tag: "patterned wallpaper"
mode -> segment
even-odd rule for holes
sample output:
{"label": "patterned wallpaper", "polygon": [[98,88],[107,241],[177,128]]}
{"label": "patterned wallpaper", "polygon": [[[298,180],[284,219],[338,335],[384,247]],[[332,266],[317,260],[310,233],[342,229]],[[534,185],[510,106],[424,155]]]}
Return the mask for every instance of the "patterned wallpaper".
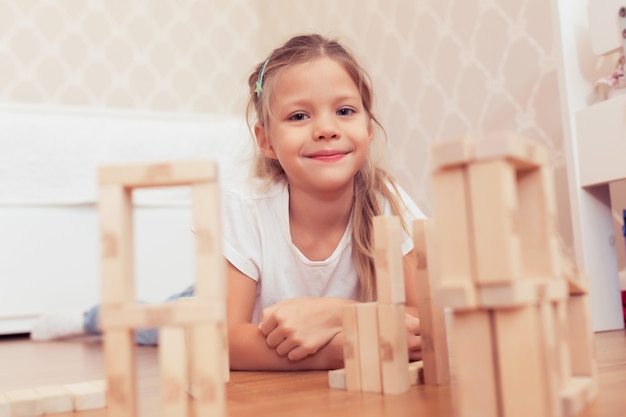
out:
{"label": "patterned wallpaper", "polygon": [[548,145],[552,152],[561,214],[561,233],[566,243],[571,242],[571,232],[553,44],[551,4],[542,0],[499,1],[495,0],[77,0],[0,0],[0,102],[179,112],[242,114],[248,71],[274,47],[294,33],[314,31],[340,38],[357,54],[372,77],[377,96],[376,111],[388,134],[387,165],[423,209],[431,215],[428,152],[431,142],[502,129],[516,130]]}
{"label": "patterned wallpaper", "polygon": [[249,65],[259,27],[259,19],[247,0],[210,1],[201,0],[0,0],[0,101],[96,107],[106,107],[193,112],[215,112],[234,111],[240,104],[241,64]]}

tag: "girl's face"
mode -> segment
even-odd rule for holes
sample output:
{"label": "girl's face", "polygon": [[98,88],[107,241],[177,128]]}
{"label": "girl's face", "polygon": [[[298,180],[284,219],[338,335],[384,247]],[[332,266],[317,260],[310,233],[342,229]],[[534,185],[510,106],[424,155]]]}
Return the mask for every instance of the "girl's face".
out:
{"label": "girl's face", "polygon": [[278,74],[272,97],[270,117],[267,126],[255,125],[255,132],[260,148],[265,156],[279,161],[285,172],[291,187],[298,187],[309,192],[331,192],[352,189],[354,177],[366,160],[373,133],[371,118],[364,109],[359,91],[353,81],[342,67],[330,58],[323,57],[310,62],[287,67]]}

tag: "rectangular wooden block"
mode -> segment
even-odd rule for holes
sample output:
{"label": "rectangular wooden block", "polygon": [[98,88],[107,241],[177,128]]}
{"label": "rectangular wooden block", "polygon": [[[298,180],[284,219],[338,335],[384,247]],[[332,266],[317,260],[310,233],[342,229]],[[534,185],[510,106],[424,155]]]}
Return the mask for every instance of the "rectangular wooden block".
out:
{"label": "rectangular wooden block", "polygon": [[476,288],[472,282],[447,282],[438,284],[437,296],[438,300],[443,307],[448,307],[458,311],[465,310],[472,310],[477,308],[479,304]]}
{"label": "rectangular wooden block", "polygon": [[358,320],[357,317],[357,304],[350,304],[343,307],[343,321],[344,343],[343,347],[344,357],[344,363],[346,378],[346,389],[349,391],[361,391],[361,362],[359,346]]}
{"label": "rectangular wooden block", "polygon": [[189,341],[188,347],[189,363],[188,362],[192,415],[197,416],[226,416],[226,403],[224,366],[225,354],[222,338],[224,333],[218,322],[206,324],[198,324],[191,326],[188,331]]}
{"label": "rectangular wooden block", "polygon": [[569,341],[571,360],[572,376],[597,378],[597,371],[595,361],[595,355],[592,338],[593,332],[587,295],[574,295],[569,297],[568,304]]}
{"label": "rectangular wooden block", "polygon": [[476,141],[475,146],[475,160],[498,159],[506,159],[512,162],[517,167],[523,169],[549,165],[549,156],[547,148],[540,143],[513,132],[501,132],[487,135]]}
{"label": "rectangular wooden block", "polygon": [[405,292],[403,262],[402,246],[402,227],[398,216],[376,216],[373,220],[373,239],[374,261],[376,273],[377,293],[377,301],[383,303],[390,303],[405,304]]}
{"label": "rectangular wooden block", "polygon": [[407,344],[407,336],[405,320],[405,310],[404,305],[398,304],[391,304],[377,303],[379,335],[378,339],[381,370],[382,388],[383,394],[400,394],[409,390],[409,383],[408,364],[409,362]]}
{"label": "rectangular wooden block", "polygon": [[333,389],[346,390],[346,373],[345,368],[340,368],[342,369],[337,369],[328,371],[328,377],[329,387]]}
{"label": "rectangular wooden block", "polygon": [[164,326],[159,329],[159,363],[161,387],[162,413],[164,417],[176,417],[188,415],[188,397],[187,393],[189,377],[188,376],[188,362],[187,347],[185,331],[183,327]]}
{"label": "rectangular wooden block", "polygon": [[564,417],[573,417],[580,414],[585,408],[597,395],[597,389],[596,382],[593,378],[587,377],[575,377],[570,379],[562,391],[560,398],[562,402],[563,414]]}
{"label": "rectangular wooden block", "polygon": [[443,308],[434,301],[431,301],[420,304],[420,314],[422,345],[422,355],[424,382],[427,385],[441,385],[449,383],[450,379],[450,372],[448,358],[448,344],[446,332],[446,326]]}
{"label": "rectangular wooden block", "polygon": [[452,374],[453,394],[458,417],[500,417],[498,406],[499,402],[496,369],[496,351],[494,345],[493,323],[492,312],[485,310],[476,310],[474,311],[454,311],[451,323],[451,347],[454,373]]}
{"label": "rectangular wooden block", "polygon": [[381,364],[379,353],[379,334],[378,311],[376,303],[357,303],[358,340],[358,345],[360,360],[361,390],[367,392],[375,392],[382,393]]}
{"label": "rectangular wooden block", "polygon": [[560,398],[560,394],[562,389],[561,380],[560,357],[563,352],[560,344],[558,330],[558,318],[554,302],[546,300],[542,300],[538,305],[539,313],[540,343],[540,349],[543,351],[541,368],[543,372],[542,378],[545,382],[546,391],[544,395],[546,399],[548,409],[547,416],[562,417],[562,402]]}
{"label": "rectangular wooden block", "polygon": [[530,306],[508,309],[494,310],[494,326],[497,356],[498,360],[498,376],[503,416],[511,417],[518,416],[523,417],[534,416],[538,417],[551,416],[547,395],[550,391],[544,376],[544,367],[547,362],[543,348],[539,311],[538,306]]}
{"label": "rectangular wooden block", "polygon": [[423,366],[424,382],[428,385],[436,385],[447,384],[450,379],[450,373],[448,357],[448,345],[444,309],[439,296],[435,295],[437,286],[432,282],[439,282],[438,271],[439,263],[434,245],[436,229],[435,220],[427,219],[414,221],[414,250],[418,259],[418,306],[420,314],[422,341]]}
{"label": "rectangular wooden block", "polygon": [[11,417],[38,417],[44,415],[43,407],[38,394],[32,389],[21,389],[19,390],[4,391],[4,395],[10,406],[10,413]]}
{"label": "rectangular wooden block", "polygon": [[225,302],[175,302],[143,304],[129,304],[120,306],[102,305],[100,323],[102,329],[152,328],[167,325],[180,326],[221,321],[225,320]]}
{"label": "rectangular wooden block", "polygon": [[[428,257],[431,250],[434,252],[434,248],[429,250],[426,234],[427,234],[427,228],[434,229],[434,220],[430,219],[418,219],[413,222],[413,231],[414,253],[416,258],[417,272],[416,270],[417,284],[418,300],[430,301],[433,296],[429,267],[436,267],[429,262]],[[435,238],[433,234],[432,239]]]}
{"label": "rectangular wooden block", "polygon": [[516,188],[515,168],[503,160],[489,160],[482,162],[476,162],[469,165],[468,170],[475,251],[477,270],[476,276],[478,285],[486,285],[510,282],[521,278],[523,273],[520,240],[520,221]]}
{"label": "rectangular wooden block", "polygon": [[135,163],[112,165],[104,165],[99,168],[99,184],[104,185],[119,185],[130,188],[158,187],[188,185],[198,182],[216,181],[218,173],[217,166],[215,162],[207,160],[192,160],[186,161],[151,163]]}
{"label": "rectangular wooden block", "polygon": [[457,140],[448,140],[437,142],[431,147],[431,163],[434,170],[457,167],[457,166],[466,164],[473,160],[475,155],[474,146],[475,141],[469,138],[465,138]]}
{"label": "rectangular wooden block", "polygon": [[[476,271],[474,241],[474,234],[468,185],[468,178],[464,168],[455,168],[435,172],[432,177],[433,189],[433,198],[437,227],[435,252],[443,254],[449,259],[454,259],[454,262],[440,262],[438,270],[441,284],[454,283],[471,284],[471,289],[476,280],[475,275]],[[475,295],[468,295],[475,300]]]}
{"label": "rectangular wooden block", "polygon": [[[346,390],[346,372],[345,368],[341,368],[328,371],[328,379],[330,389]],[[407,370],[409,378],[409,385],[412,386],[423,383],[423,361],[415,361],[408,363]]]}
{"label": "rectangular wooden block", "polygon": [[588,293],[588,280],[584,273],[581,272],[572,259],[564,255],[563,254],[562,259],[562,274],[567,283],[570,296],[571,295],[583,295]]}
{"label": "rectangular wooden block", "polygon": [[71,393],[73,398],[74,410],[77,411],[81,411],[105,408],[107,405],[106,392],[107,394],[106,383],[103,381],[91,381],[87,382],[68,384],[62,386]]}
{"label": "rectangular wooden block", "polygon": [[52,385],[48,386],[35,387],[35,392],[40,396],[40,400],[45,414],[49,414],[70,412],[74,411],[74,407],[72,395],[67,389],[60,385]]}
{"label": "rectangular wooden block", "polygon": [[107,411],[111,416],[122,417],[134,417],[138,415],[137,381],[136,370],[136,347],[134,335],[134,331],[130,330],[125,330],[111,329],[103,333],[104,356],[108,390],[107,393]]}
{"label": "rectangular wooden block", "polygon": [[538,280],[520,280],[509,283],[485,286],[478,287],[479,304],[483,308],[491,308],[489,309],[516,307],[538,303],[543,292],[543,287],[547,285]]}
{"label": "rectangular wooden block", "polygon": [[550,169],[547,165],[536,168],[517,172],[517,198],[520,223],[519,233],[524,262],[524,278],[538,278],[560,277],[562,273],[561,268],[562,264],[557,227],[557,211],[554,187],[554,180]]}
{"label": "rectangular wooden block", "polygon": [[197,298],[209,300],[224,300],[226,296],[226,265],[223,258],[222,241],[221,193],[218,183],[199,183],[192,186],[193,204],[193,218],[195,234],[195,263],[196,289],[195,294]]}
{"label": "rectangular wooden block", "polygon": [[134,280],[134,253],[132,192],[119,186],[101,186],[99,190],[99,201],[98,206],[100,226],[101,298],[101,304],[136,302]]}

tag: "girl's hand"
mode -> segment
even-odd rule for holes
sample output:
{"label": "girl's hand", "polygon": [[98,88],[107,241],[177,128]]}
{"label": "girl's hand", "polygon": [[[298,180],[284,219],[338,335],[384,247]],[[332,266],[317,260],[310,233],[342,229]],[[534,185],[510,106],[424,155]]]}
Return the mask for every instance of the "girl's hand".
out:
{"label": "girl's hand", "polygon": [[286,356],[293,361],[297,361],[314,354],[325,345],[338,333],[342,330],[342,308],[349,300],[333,298],[296,298],[283,300],[263,310],[259,328],[266,337],[267,345],[273,348],[279,356]]}
{"label": "girl's hand", "polygon": [[409,360],[413,361],[422,360],[422,346],[421,327],[419,318],[416,317],[408,313],[405,314],[405,319],[407,334],[407,338],[409,354]]}

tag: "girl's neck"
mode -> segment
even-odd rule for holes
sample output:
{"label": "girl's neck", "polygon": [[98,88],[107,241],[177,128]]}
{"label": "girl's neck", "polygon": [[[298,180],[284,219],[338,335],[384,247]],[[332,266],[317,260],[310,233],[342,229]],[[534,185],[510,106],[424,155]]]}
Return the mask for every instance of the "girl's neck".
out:
{"label": "girl's neck", "polygon": [[302,254],[312,261],[323,261],[329,258],[335,251],[344,234],[350,218],[353,202],[353,192],[352,187],[348,190],[330,195],[313,194],[297,189],[290,189],[289,219],[291,238],[292,243],[299,249]]}
{"label": "girl's neck", "polygon": [[339,226],[345,228],[350,217],[353,203],[353,187],[333,193],[311,193],[304,190],[290,188],[289,209],[290,223],[300,225],[306,227],[310,226],[319,229],[333,228]]}

